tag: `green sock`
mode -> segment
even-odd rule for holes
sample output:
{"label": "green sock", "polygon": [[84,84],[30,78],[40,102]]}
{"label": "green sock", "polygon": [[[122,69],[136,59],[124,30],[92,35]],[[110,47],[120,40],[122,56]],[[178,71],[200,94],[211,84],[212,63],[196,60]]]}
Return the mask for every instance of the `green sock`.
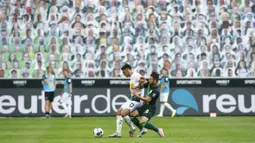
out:
{"label": "green sock", "polygon": [[141,123],[141,125],[148,129],[152,130],[156,132],[158,132],[158,128],[157,128],[151,124],[147,122],[143,123]]}
{"label": "green sock", "polygon": [[140,130],[144,127],[139,124],[139,121],[136,117],[132,117],[132,121]]}

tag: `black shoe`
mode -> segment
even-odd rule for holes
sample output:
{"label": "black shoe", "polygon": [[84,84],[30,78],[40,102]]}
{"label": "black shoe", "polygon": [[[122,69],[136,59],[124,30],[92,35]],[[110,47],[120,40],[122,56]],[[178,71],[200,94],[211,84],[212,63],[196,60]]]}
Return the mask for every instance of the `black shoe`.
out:
{"label": "black shoe", "polygon": [[46,118],[50,118],[50,114],[46,114],[45,116]]}

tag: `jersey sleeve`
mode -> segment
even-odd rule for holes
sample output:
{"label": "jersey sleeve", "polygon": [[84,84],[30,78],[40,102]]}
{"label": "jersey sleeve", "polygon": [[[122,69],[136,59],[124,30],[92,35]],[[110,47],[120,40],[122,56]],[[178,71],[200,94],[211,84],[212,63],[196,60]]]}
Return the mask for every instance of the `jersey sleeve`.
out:
{"label": "jersey sleeve", "polygon": [[152,98],[152,99],[157,97],[158,95],[158,93],[156,91],[152,90],[148,93],[148,96]]}
{"label": "jersey sleeve", "polygon": [[164,80],[165,82],[169,82],[169,78],[167,77],[165,77]]}
{"label": "jersey sleeve", "polygon": [[130,82],[130,89],[134,88],[135,86],[133,79],[131,77]]}
{"label": "jersey sleeve", "polygon": [[131,76],[130,83],[130,88],[135,88],[139,85],[139,81],[141,76],[140,74],[135,74],[137,75]]}
{"label": "jersey sleeve", "polygon": [[68,77],[67,82],[68,84],[72,84],[72,80],[69,78]]}

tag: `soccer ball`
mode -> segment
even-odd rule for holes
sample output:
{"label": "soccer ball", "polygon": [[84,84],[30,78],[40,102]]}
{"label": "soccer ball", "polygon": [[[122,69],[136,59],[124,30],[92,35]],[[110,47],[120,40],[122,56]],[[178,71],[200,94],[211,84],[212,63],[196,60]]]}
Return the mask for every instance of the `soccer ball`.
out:
{"label": "soccer ball", "polygon": [[102,137],[104,133],[102,129],[100,128],[95,128],[93,132],[93,135],[98,138]]}

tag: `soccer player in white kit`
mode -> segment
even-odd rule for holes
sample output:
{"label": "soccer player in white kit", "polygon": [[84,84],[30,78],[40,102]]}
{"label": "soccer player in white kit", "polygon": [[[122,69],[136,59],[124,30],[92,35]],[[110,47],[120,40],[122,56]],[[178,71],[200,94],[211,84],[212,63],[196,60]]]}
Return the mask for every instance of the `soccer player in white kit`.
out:
{"label": "soccer player in white kit", "polygon": [[[135,131],[135,127],[133,126],[130,118],[128,115],[132,112],[137,108],[142,106],[143,105],[143,101],[142,101],[138,98],[132,95],[131,96],[130,100],[126,102],[120,107],[116,113],[117,118],[116,127],[116,132],[108,136],[113,138],[120,137],[121,137],[121,131],[123,123],[123,119],[125,120],[128,125],[130,129],[129,134],[130,137],[133,137]],[[134,89],[140,96],[144,96],[144,91],[143,87],[141,87],[139,83],[141,77],[142,78],[143,78],[139,73],[135,72],[133,72],[131,66],[127,64],[125,64],[121,69],[123,73],[126,77],[130,77],[130,93],[131,91],[131,94]],[[147,132],[143,127],[143,129],[146,133]]]}
{"label": "soccer player in white kit", "polygon": [[72,94],[73,87],[72,86],[72,81],[70,77],[69,70],[65,69],[64,68],[63,73],[65,78],[64,83],[63,93],[61,94],[61,98],[59,102],[60,104],[64,109],[66,113],[64,117],[64,118],[68,118],[67,117],[71,118],[72,104],[71,98]]}

